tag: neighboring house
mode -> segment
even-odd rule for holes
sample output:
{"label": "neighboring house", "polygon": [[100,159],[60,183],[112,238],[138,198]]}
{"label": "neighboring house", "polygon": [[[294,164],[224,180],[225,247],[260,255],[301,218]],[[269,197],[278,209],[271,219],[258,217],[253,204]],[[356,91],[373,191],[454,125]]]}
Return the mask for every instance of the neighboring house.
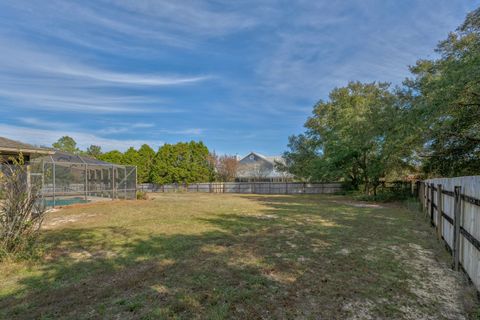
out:
{"label": "neighboring house", "polygon": [[35,157],[40,156],[50,155],[55,153],[53,150],[45,148],[41,148],[28,144],[16,141],[2,137],[0,137],[0,163],[11,163],[13,158],[18,159],[21,153],[25,162],[31,161],[30,160]]}
{"label": "neighboring house", "polygon": [[265,156],[255,152],[251,152],[239,161],[238,164],[236,181],[245,182],[257,181],[262,182],[276,182],[291,181],[293,177],[287,173],[281,172],[276,169],[276,163],[283,163],[284,159],[280,156]]}

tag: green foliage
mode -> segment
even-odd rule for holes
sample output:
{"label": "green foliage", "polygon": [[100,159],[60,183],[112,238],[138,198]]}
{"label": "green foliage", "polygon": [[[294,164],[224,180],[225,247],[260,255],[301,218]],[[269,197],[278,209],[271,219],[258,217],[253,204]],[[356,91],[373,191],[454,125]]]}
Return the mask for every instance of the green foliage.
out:
{"label": "green foliage", "polygon": [[402,109],[397,106],[395,95],[390,92],[388,83],[370,83],[350,82],[347,87],[333,89],[329,96],[329,101],[321,101],[314,106],[313,114],[307,121],[305,125],[307,129],[306,134],[290,138],[290,150],[284,154],[286,161],[286,170],[299,177],[317,181],[344,180],[348,181],[355,190],[362,183],[365,191],[375,193],[383,178],[395,171],[410,165],[409,155],[411,150],[408,140],[404,139],[407,129],[396,124],[402,123],[403,117]]}
{"label": "green foliage", "polygon": [[136,196],[137,200],[148,200],[149,196],[148,198],[148,193],[144,191],[137,191],[137,192]]}
{"label": "green foliage", "polygon": [[132,147],[130,147],[123,155],[121,162],[121,164],[126,165],[133,166],[137,166],[142,160],[140,157],[139,153]]}
{"label": "green foliage", "polygon": [[2,190],[2,201],[0,201],[0,261],[6,257],[11,256],[26,257],[32,254],[40,229],[41,224],[46,214],[46,209],[42,200],[42,185],[38,182],[25,183],[29,172],[28,166],[24,164],[23,155],[20,152],[19,159],[11,159],[13,163],[2,168],[0,172],[0,188]]}
{"label": "green foliage", "polygon": [[87,149],[85,153],[86,155],[90,157],[98,159],[97,158],[102,154],[101,147],[97,145],[90,145]]}
{"label": "green foliage", "polygon": [[425,145],[423,166],[423,170],[430,175],[454,176],[461,175],[471,175],[480,173],[480,29],[480,8],[468,15],[463,25],[455,32],[450,33],[447,39],[438,44],[436,51],[441,57],[435,60],[420,60],[410,69],[415,78],[406,80],[405,84],[410,91],[412,108],[411,112],[418,120],[418,128],[417,135]]}
{"label": "green foliage", "polygon": [[116,164],[122,164],[123,162],[123,155],[120,151],[116,150],[114,150],[101,154],[98,158],[99,160]]}
{"label": "green foliage", "polygon": [[364,192],[376,194],[376,190],[382,181],[398,179],[422,170],[424,175],[451,176],[480,174],[480,80],[480,8],[468,15],[463,25],[437,46],[438,60],[419,60],[411,69],[414,78],[405,80],[403,87],[392,91],[387,83],[368,83],[350,82],[347,87],[334,89],[330,94],[328,101],[321,101],[314,107],[313,114],[306,123],[306,134],[290,137],[289,150],[283,154],[287,164],[279,167],[301,179],[326,181],[331,180],[344,181],[352,189],[358,189],[360,185],[364,186]]}
{"label": "green foliage", "polygon": [[58,150],[74,154],[77,154],[81,151],[77,148],[77,144],[76,141],[72,138],[68,136],[64,136],[60,138],[59,137],[58,141],[52,144],[53,147]]}
{"label": "green foliage", "polygon": [[208,148],[201,142],[196,142],[192,141],[188,143],[178,143],[174,145],[168,144],[163,145],[158,151],[153,161],[152,173],[152,181],[159,184],[174,183],[187,183],[213,181],[214,175],[214,169],[208,160],[209,154]]}
{"label": "green foliage", "polygon": [[150,182],[151,172],[153,164],[153,160],[155,156],[155,152],[148,144],[143,144],[138,151],[138,156],[139,154],[140,161],[137,165],[137,172],[138,182],[141,183]]}
{"label": "green foliage", "polygon": [[383,185],[379,186],[376,194],[367,194],[355,192],[352,194],[353,198],[362,201],[390,202],[395,201],[402,201],[412,199],[411,188],[410,184],[402,181],[397,181],[388,186]]}
{"label": "green foliage", "polygon": [[310,180],[315,174],[315,166],[319,156],[318,150],[319,148],[319,144],[316,140],[311,138],[304,134],[301,134],[297,136],[290,136],[288,145],[289,151],[284,152],[283,157],[285,160],[285,164],[277,164],[277,168],[282,171],[287,171],[302,180]]}

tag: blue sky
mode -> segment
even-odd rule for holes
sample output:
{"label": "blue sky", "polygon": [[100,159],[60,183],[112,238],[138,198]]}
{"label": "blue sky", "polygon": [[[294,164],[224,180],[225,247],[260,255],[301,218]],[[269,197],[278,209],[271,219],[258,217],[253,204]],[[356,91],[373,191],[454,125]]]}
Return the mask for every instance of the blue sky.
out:
{"label": "blue sky", "polygon": [[279,154],[285,150],[288,136],[303,132],[303,124],[317,101],[326,98],[333,87],[346,85],[349,80],[401,82],[408,74],[408,67],[420,58],[434,57],[434,47],[461,23],[467,13],[479,5],[479,1],[437,0],[280,1],[268,0],[225,1],[168,1],[152,0],[42,1],[0,0],[0,135],[39,145],[49,145],[64,134],[74,137],[82,149],[91,144],[100,144],[104,150],[121,149],[147,143],[157,148],[164,143],[202,139],[216,153],[243,154],[252,151],[268,154]]}

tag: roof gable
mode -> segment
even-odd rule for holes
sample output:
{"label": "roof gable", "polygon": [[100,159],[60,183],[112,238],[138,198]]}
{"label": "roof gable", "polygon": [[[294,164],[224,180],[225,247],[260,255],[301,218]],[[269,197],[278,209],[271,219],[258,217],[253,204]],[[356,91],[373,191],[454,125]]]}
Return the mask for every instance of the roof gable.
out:
{"label": "roof gable", "polygon": [[[262,154],[255,152],[250,152],[249,154],[244,157],[238,162],[243,163],[249,163],[249,162],[262,160],[267,162],[275,166],[275,162],[278,162],[283,163],[283,158],[280,156],[266,156]],[[250,157],[254,156],[253,157],[253,158]]]}

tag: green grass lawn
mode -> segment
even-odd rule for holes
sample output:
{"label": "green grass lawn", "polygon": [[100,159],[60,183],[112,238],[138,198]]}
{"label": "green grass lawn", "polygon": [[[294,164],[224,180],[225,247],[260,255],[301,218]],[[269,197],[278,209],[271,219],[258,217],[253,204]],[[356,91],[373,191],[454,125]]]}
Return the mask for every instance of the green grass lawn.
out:
{"label": "green grass lawn", "polygon": [[109,202],[72,206],[49,214],[40,237],[42,255],[29,261],[7,261],[0,264],[0,318],[81,319],[99,318],[132,319],[261,319],[342,319],[346,318],[363,319],[393,318],[398,319],[458,319],[472,317],[477,306],[474,291],[460,275],[449,268],[450,259],[421,214],[390,205],[386,207],[365,206],[341,196],[293,195],[275,196],[212,194],[159,194],[154,200]]}

